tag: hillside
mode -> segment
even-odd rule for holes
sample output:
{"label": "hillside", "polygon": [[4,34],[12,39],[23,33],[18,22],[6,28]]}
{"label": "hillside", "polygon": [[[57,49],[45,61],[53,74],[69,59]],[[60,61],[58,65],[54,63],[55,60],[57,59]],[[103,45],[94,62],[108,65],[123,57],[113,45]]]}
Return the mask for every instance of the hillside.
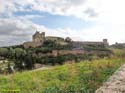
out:
{"label": "hillside", "polygon": [[30,71],[20,72],[5,76],[3,75],[0,76],[0,91],[3,93],[3,91],[10,91],[7,93],[14,93],[14,92],[11,91],[17,91],[16,93],[18,93],[19,90],[20,92],[21,93],[88,93],[92,93],[98,88],[102,85],[102,83],[108,79],[110,75],[112,75],[114,71],[118,68],[123,64],[123,59],[121,58],[113,58],[109,59],[104,59],[89,61],[79,62],[81,63],[68,64],[61,66],[55,66],[51,68],[46,70]]}
{"label": "hillside", "polygon": [[[33,48],[24,48],[21,46],[2,47],[0,49],[0,61],[1,59],[0,68],[0,72],[1,74],[8,73],[12,73],[16,71],[30,70],[38,68],[43,66],[44,65],[52,65],[50,66],[58,65],[62,65],[66,63],[75,63],[85,60],[90,60],[104,58],[110,58],[112,54],[112,52],[109,48],[105,46],[101,43],[97,44],[90,42],[93,44],[83,44],[77,47],[73,47],[71,42],[67,45],[60,45],[53,41],[49,40],[50,41],[45,41],[42,46],[37,47]],[[7,61],[9,62],[6,62]]]}

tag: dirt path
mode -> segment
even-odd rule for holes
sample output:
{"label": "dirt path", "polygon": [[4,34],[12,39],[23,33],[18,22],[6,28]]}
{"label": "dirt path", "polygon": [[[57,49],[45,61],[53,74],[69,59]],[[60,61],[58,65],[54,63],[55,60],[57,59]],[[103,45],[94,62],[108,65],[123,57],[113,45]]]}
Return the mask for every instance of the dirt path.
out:
{"label": "dirt path", "polygon": [[125,93],[125,65],[122,66],[110,77],[106,83],[104,83],[104,85],[95,92],[98,93]]}
{"label": "dirt path", "polygon": [[32,70],[32,71],[36,71],[49,69],[52,67],[47,66],[49,67],[43,67]]}

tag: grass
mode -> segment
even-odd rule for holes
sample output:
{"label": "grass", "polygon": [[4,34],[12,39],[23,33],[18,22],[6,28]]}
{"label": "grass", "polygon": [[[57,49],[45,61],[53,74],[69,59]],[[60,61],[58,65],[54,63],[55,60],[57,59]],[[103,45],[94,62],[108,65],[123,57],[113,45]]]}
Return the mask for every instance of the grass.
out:
{"label": "grass", "polygon": [[43,70],[29,71],[21,72],[17,72],[13,74],[9,75],[0,75],[0,93],[94,93],[96,89],[102,86],[103,82],[105,82],[123,63],[124,65],[125,55],[125,49],[111,49],[114,51],[114,55],[116,55],[111,57],[113,58],[107,58],[98,60],[88,61],[82,61],[79,63],[67,64],[60,66],[56,66],[49,68],[51,69]]}
{"label": "grass", "polygon": [[[5,76],[3,75],[0,76],[0,91],[2,91],[4,90],[9,92],[5,92],[6,93],[94,93],[95,90],[101,86],[103,82],[107,80],[116,70],[117,69],[124,63],[122,58],[112,58],[110,59],[104,59],[89,61],[85,61],[78,63],[71,64],[67,64],[62,66],[56,66],[51,68],[47,70],[31,71],[27,71],[20,73],[19,72],[14,74]],[[10,90],[12,91],[16,90],[20,90],[20,92],[10,92]],[[5,93],[3,92],[0,92],[0,93]]]}

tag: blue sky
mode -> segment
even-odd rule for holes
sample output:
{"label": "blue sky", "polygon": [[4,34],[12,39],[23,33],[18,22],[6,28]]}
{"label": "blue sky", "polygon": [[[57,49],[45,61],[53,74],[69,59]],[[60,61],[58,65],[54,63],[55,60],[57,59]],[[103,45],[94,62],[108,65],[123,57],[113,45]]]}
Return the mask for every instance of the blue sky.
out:
{"label": "blue sky", "polygon": [[51,29],[62,28],[62,29],[67,28],[71,28],[75,30],[77,30],[89,28],[93,26],[94,26],[94,22],[83,20],[85,19],[81,20],[81,19],[74,16],[67,16],[57,15],[56,13],[56,15],[45,12],[31,11],[27,12],[23,11],[24,12],[15,12],[14,15],[18,17],[21,16],[33,15],[35,16],[36,14],[36,17],[35,17],[31,19],[30,20],[34,23],[40,25],[42,25],[46,27]]}
{"label": "blue sky", "polygon": [[41,32],[46,32],[46,35],[60,36],[65,38],[67,36],[71,37],[73,40],[90,41],[102,41],[103,37],[109,39],[110,44],[117,42],[125,42],[124,34],[125,34],[124,29],[125,31],[125,24],[124,15],[125,15],[124,11],[122,11],[125,7],[124,5],[125,1],[123,0],[71,0],[61,0],[63,1],[57,0],[7,0],[0,0],[0,46],[2,46],[20,44],[26,41],[31,41],[31,37],[35,32],[37,30]]}

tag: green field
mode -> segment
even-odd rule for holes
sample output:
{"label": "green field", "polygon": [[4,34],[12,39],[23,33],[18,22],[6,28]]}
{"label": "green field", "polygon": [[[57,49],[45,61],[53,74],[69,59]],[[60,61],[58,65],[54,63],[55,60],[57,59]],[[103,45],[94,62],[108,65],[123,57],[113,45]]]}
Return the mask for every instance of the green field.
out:
{"label": "green field", "polygon": [[20,73],[22,72],[17,72],[13,74],[9,75],[1,75],[0,78],[0,93],[94,93],[96,89],[100,87],[109,77],[110,76],[123,64],[124,64],[124,57],[123,59],[124,54],[123,51],[117,50],[116,49],[114,53],[118,55],[113,57],[108,59],[108,58],[98,60],[88,61],[84,61],[79,63],[67,64],[60,66],[55,66],[50,68],[46,70],[27,71]]}

